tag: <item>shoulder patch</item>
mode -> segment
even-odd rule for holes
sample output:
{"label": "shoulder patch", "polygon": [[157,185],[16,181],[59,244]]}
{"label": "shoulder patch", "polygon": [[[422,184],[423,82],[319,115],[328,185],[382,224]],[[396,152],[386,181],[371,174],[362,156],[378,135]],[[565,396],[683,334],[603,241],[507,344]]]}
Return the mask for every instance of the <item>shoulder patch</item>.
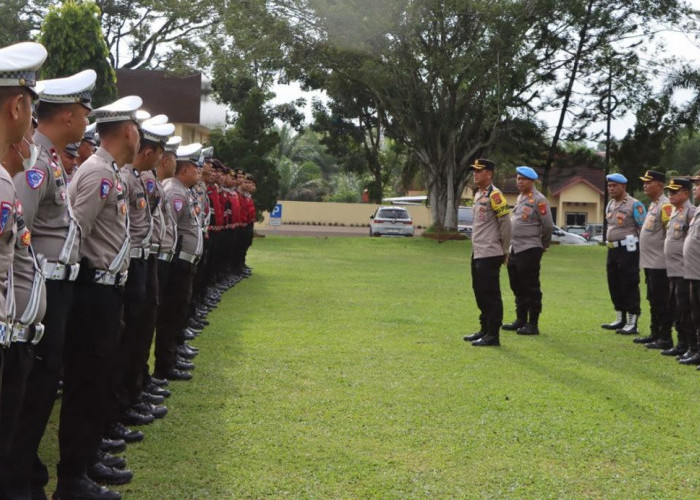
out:
{"label": "shoulder patch", "polygon": [[633,205],[633,216],[636,223],[638,227],[642,227],[646,216],[646,210],[644,204],[639,201],[635,201]]}
{"label": "shoulder patch", "polygon": [[25,231],[22,234],[19,241],[20,241],[21,246],[25,247],[29,247],[31,244],[31,232],[27,229],[25,227]]}
{"label": "shoulder patch", "polygon": [[493,190],[489,195],[491,207],[497,217],[501,217],[508,214],[510,212],[507,203],[505,199],[502,195],[500,191]]}
{"label": "shoulder patch", "polygon": [[155,188],[155,181],[152,179],[148,179],[146,182],[146,189],[148,194],[152,194],[154,192]]}
{"label": "shoulder patch", "polygon": [[176,213],[179,213],[182,209],[184,205],[184,203],[182,199],[177,198],[173,200],[173,208],[175,209]]}
{"label": "shoulder patch", "polygon": [[111,181],[109,179],[103,178],[101,181],[100,186],[99,195],[101,199],[106,199],[108,196],[110,192],[113,185]]}
{"label": "shoulder patch", "polygon": [[2,201],[0,204],[0,234],[4,233],[5,229],[7,225],[10,220],[12,213],[12,204],[6,201]]}
{"label": "shoulder patch", "polygon": [[39,169],[32,168],[26,171],[25,174],[26,181],[29,187],[33,190],[38,189],[44,181],[46,176],[45,172]]}

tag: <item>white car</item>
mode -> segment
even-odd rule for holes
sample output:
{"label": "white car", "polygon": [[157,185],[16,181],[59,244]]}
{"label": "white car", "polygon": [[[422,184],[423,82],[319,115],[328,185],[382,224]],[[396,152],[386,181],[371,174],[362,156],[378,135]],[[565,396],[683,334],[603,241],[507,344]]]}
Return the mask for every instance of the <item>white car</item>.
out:
{"label": "white car", "polygon": [[577,234],[569,233],[563,230],[557,226],[554,226],[552,236],[552,242],[556,242],[563,245],[588,245],[589,243],[584,237]]}
{"label": "white car", "polygon": [[406,236],[410,237],[414,236],[414,228],[412,219],[409,213],[406,209],[394,206],[380,206],[373,215],[369,216],[371,220],[369,234],[371,236],[393,235],[400,236]]}

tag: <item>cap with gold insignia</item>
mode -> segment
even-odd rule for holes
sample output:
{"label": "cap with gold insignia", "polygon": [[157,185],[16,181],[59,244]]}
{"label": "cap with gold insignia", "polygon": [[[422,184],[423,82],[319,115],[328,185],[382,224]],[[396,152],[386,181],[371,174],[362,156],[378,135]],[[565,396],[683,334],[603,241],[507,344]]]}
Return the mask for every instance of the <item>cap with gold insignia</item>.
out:
{"label": "cap with gold insignia", "polygon": [[90,110],[92,109],[91,102],[96,80],[96,73],[93,69],[88,69],[68,77],[40,81],[44,88],[40,95],[40,102],[59,104],[65,104],[78,103]]}
{"label": "cap with gold insignia", "polygon": [[47,51],[41,44],[33,42],[21,42],[4,48],[0,48],[0,86],[5,87],[25,87],[32,93],[34,97],[37,97],[40,89],[37,86],[37,72],[47,57]]}
{"label": "cap with gold insignia", "polygon": [[691,180],[686,178],[672,178],[670,182],[665,188],[671,191],[678,191],[684,189],[690,190],[692,186]]}
{"label": "cap with gold insignia", "polygon": [[98,135],[96,131],[96,124],[94,123],[86,127],[86,129],[82,141],[88,142],[90,144],[97,147],[98,139]]}
{"label": "cap with gold insignia", "polygon": [[71,143],[67,144],[64,150],[66,154],[74,158],[78,156],[78,150],[80,146],[79,142],[75,143]]}
{"label": "cap with gold insignia", "polygon": [[487,159],[476,159],[470,167],[472,170],[479,171],[486,169],[487,170],[494,171],[495,167],[495,162]]}
{"label": "cap with gold insignia", "polygon": [[91,114],[95,119],[95,123],[101,123],[125,121],[134,121],[138,123],[138,119],[137,112],[142,104],[142,99],[138,96],[130,95],[113,102],[100,108],[93,110]]}
{"label": "cap with gold insignia", "polygon": [[619,173],[614,173],[606,176],[606,180],[609,182],[612,182],[620,184],[627,184],[628,180],[625,176]]}
{"label": "cap with gold insignia", "polygon": [[640,177],[640,181],[641,180],[645,182],[654,181],[666,182],[666,177],[665,173],[653,170],[647,170],[644,175]]}
{"label": "cap with gold insignia", "polygon": [[181,146],[176,150],[177,161],[188,161],[198,166],[199,164],[201,154],[202,146],[200,143],[194,143],[182,146]]}
{"label": "cap with gold insignia", "polygon": [[165,151],[170,152],[177,154],[176,153],[183,139],[179,136],[173,136],[171,137],[170,137],[165,146]]}
{"label": "cap with gold insignia", "polygon": [[153,124],[149,120],[141,124],[141,128],[143,139],[154,142],[161,145],[164,149],[168,141],[168,140],[175,130],[175,126],[171,123]]}

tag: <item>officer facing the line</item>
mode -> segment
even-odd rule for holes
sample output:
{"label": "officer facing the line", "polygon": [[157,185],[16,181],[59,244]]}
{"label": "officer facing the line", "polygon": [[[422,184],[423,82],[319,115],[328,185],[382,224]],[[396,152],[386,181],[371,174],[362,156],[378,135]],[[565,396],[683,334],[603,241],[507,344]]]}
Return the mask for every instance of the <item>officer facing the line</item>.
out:
{"label": "officer facing the line", "polygon": [[621,334],[636,334],[638,318],[640,314],[639,271],[639,231],[644,223],[646,212],[644,205],[626,192],[627,178],[620,173],[607,175],[607,188],[611,199],[606,208],[608,254],[606,267],[609,293],[616,312],[616,320],[600,326],[605,329],[615,330]]}
{"label": "officer facing the line", "polygon": [[534,187],[534,181],[538,179],[538,175],[531,167],[520,166],[516,168],[517,174],[516,183],[520,193],[511,216],[512,230],[511,250],[508,262],[508,271],[510,286],[515,296],[516,308],[516,320],[512,323],[503,326],[503,330],[516,330],[519,335],[539,335],[538,320],[542,307],[542,295],[539,276],[542,254],[550,245],[553,226],[552,216],[546,197]]}
{"label": "officer facing the line", "polygon": [[493,161],[485,159],[477,159],[472,166],[474,182],[477,189],[474,201],[474,217],[472,238],[473,253],[471,263],[472,285],[480,312],[480,332],[463,337],[465,341],[470,341],[475,346],[500,346],[499,331],[502,323],[503,311],[499,279],[500,267],[505,261],[511,242],[511,220],[508,216],[510,212],[505,198],[499,189],[492,184],[495,165]]}

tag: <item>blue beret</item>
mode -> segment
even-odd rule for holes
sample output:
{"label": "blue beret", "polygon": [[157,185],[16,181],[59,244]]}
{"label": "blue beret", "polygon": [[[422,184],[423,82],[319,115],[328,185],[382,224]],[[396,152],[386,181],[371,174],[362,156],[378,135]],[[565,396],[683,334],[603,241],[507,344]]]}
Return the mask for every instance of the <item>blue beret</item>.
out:
{"label": "blue beret", "polygon": [[538,179],[538,175],[534,169],[528,166],[519,166],[515,168],[518,174],[531,180],[536,180]]}
{"label": "blue beret", "polygon": [[615,174],[610,174],[606,176],[607,181],[622,184],[627,184],[628,180],[625,176],[619,173],[613,173]]}

